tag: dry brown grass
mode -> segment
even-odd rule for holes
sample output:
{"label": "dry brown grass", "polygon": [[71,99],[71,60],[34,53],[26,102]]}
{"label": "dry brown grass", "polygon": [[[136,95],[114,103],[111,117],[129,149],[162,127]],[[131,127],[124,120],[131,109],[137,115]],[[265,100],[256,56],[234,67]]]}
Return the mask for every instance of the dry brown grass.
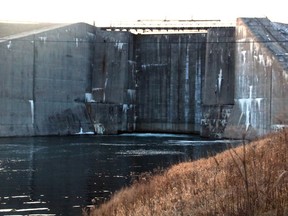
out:
{"label": "dry brown grass", "polygon": [[244,141],[242,146],[228,150],[213,157],[192,162],[187,162],[172,166],[170,169],[161,174],[147,178],[143,178],[128,188],[122,190],[115,194],[111,200],[97,208],[91,209],[90,216],[125,216],[153,216],[157,215],[161,216],[184,215],[255,215],[288,215],[288,130],[270,135],[246,145]]}

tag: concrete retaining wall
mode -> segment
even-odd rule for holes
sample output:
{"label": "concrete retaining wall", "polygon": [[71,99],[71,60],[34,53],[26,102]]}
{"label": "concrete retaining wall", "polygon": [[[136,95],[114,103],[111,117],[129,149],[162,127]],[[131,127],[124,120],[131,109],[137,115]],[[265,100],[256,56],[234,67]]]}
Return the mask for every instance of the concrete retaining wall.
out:
{"label": "concrete retaining wall", "polygon": [[81,127],[84,131],[91,130],[89,120],[85,114],[85,93],[89,92],[91,88],[91,78],[93,55],[93,44],[91,43],[94,39],[95,35],[93,27],[85,24],[75,24],[33,35],[35,38],[33,47],[34,51],[34,72],[33,76],[34,82],[33,88],[34,116],[34,121],[35,135],[68,134],[79,132]]}
{"label": "concrete retaining wall", "polygon": [[113,134],[121,132],[152,132],[197,133],[207,137],[253,138],[288,125],[287,109],[288,105],[288,47],[286,42],[288,38],[288,27],[283,24],[272,23],[267,19],[237,19],[237,28],[216,28],[209,30],[207,34],[133,35],[127,32],[106,32],[89,25],[81,23],[54,28],[0,39],[0,101],[0,136],[63,135],[81,133]]}
{"label": "concrete retaining wall", "polygon": [[227,122],[234,104],[234,88],[235,54],[235,28],[230,28],[216,28],[208,30],[207,37],[206,60],[205,74],[204,76],[202,94],[203,95],[202,106],[201,132],[201,136],[222,138]]}
{"label": "concrete retaining wall", "polygon": [[132,34],[125,32],[113,32],[97,31],[94,46],[94,51],[92,81],[92,96],[91,100],[93,112],[91,114],[91,118],[94,125],[101,125],[101,127],[105,128],[105,133],[112,134],[117,133],[122,131],[126,132],[135,130],[135,105],[136,95],[136,77],[135,70],[136,64],[134,60],[134,55],[133,38]]}
{"label": "concrete retaining wall", "polygon": [[0,136],[30,135],[34,135],[33,124],[33,103],[31,102],[33,99],[33,36],[29,36],[21,39],[22,40],[7,40],[0,43],[0,72],[1,76],[0,83],[0,125]]}
{"label": "concrete retaining wall", "polygon": [[235,57],[236,61],[235,70],[235,105],[231,113],[225,133],[225,137],[240,138],[244,136],[247,138],[254,138],[266,134],[278,126],[287,124],[287,116],[284,118],[280,116],[286,116],[287,110],[288,95],[283,92],[287,92],[287,67],[287,45],[278,42],[287,40],[275,27],[268,19],[238,19],[236,31],[236,50]]}
{"label": "concrete retaining wall", "polygon": [[199,131],[201,115],[201,90],[202,76],[205,66],[205,58],[206,34],[186,34],[182,35],[145,35],[137,36],[135,45],[136,49],[137,75],[137,122],[136,131],[167,132],[189,133]]}

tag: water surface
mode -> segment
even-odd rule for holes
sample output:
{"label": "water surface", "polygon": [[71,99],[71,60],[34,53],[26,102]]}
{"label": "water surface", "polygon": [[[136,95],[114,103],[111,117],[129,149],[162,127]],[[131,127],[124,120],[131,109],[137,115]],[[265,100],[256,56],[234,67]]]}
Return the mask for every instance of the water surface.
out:
{"label": "water surface", "polygon": [[227,148],[228,141],[217,141],[201,139],[197,136],[165,134],[126,134],[110,136],[86,136],[52,137],[14,138],[0,138],[0,215],[26,215],[30,214],[45,215],[63,215],[68,216],[81,215],[82,208],[92,204],[92,200],[98,205],[108,198],[116,191],[130,184],[134,177],[141,173],[167,167],[179,162],[196,159],[219,152]]}

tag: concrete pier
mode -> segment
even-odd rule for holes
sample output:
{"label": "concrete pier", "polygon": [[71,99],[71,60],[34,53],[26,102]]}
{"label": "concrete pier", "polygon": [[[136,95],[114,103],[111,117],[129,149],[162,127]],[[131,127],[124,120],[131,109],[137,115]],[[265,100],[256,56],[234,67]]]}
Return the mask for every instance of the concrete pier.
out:
{"label": "concrete pier", "polygon": [[235,28],[216,28],[214,29],[210,29],[207,33],[206,64],[202,92],[203,98],[201,107],[203,112],[201,122],[201,135],[209,137],[221,138],[226,127],[234,102],[234,93],[235,87],[234,83],[235,65]]}

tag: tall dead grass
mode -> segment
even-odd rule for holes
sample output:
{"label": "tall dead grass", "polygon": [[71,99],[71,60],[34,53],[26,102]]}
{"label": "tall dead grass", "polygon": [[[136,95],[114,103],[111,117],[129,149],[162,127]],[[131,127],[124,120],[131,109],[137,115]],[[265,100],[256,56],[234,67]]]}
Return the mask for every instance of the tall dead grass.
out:
{"label": "tall dead grass", "polygon": [[271,134],[263,138],[248,144],[244,142],[242,146],[228,150],[213,157],[192,162],[181,163],[173,166],[164,173],[150,177],[144,177],[134,183],[131,187],[121,190],[113,196],[111,200],[97,208],[93,208],[89,211],[91,216],[153,216],[157,215],[161,216],[184,215],[248,215],[288,215],[288,130],[283,130],[282,132]]}

